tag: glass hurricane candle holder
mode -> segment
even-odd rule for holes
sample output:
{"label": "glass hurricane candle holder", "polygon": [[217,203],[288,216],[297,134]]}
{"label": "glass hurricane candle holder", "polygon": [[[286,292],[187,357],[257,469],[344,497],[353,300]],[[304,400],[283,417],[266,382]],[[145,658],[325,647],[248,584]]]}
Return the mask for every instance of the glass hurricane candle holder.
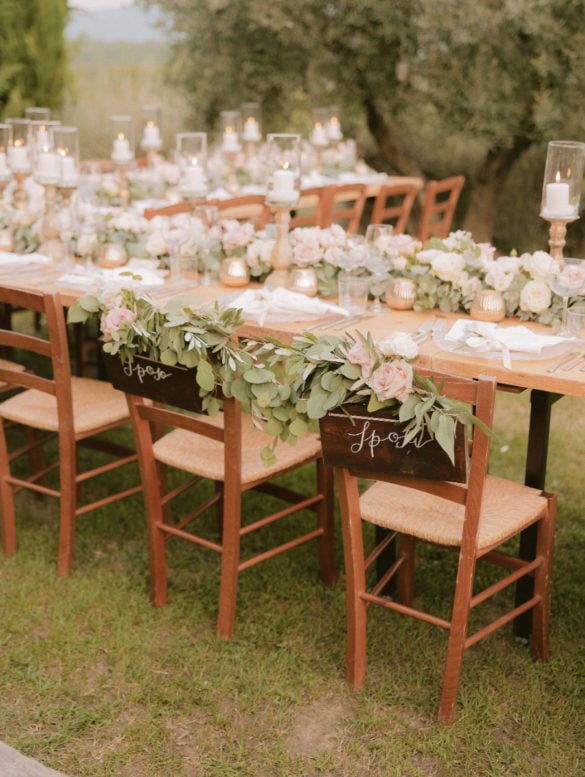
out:
{"label": "glass hurricane candle holder", "polygon": [[0,123],[0,186],[2,191],[10,180],[11,178],[11,171],[8,165],[8,150],[12,143],[12,129],[10,125],[6,123]]}
{"label": "glass hurricane candle holder", "polygon": [[246,144],[250,143],[254,144],[258,143],[262,139],[260,118],[260,104],[257,102],[244,102],[241,106],[240,114],[241,118],[241,138]]}
{"label": "glass hurricane candle holder", "polygon": [[51,117],[51,112],[50,108],[46,107],[30,106],[25,109],[25,116],[27,120],[34,121],[45,123],[49,121]]}
{"label": "glass hurricane candle holder", "polygon": [[125,115],[115,115],[110,117],[110,123],[112,131],[113,140],[111,156],[112,161],[118,165],[128,165],[134,157],[133,120],[131,116]]}
{"label": "glass hurricane candle holder", "polygon": [[567,224],[579,218],[579,208],[585,159],[585,143],[572,141],[551,141],[548,145],[543,184],[540,216],[550,222],[549,239],[550,254],[562,263]]}
{"label": "glass hurricane candle holder", "polygon": [[79,179],[79,140],[77,127],[69,126],[58,126],[53,131],[53,140],[54,148],[60,159],[60,176],[58,184],[58,189],[63,199],[64,204],[68,206],[71,196],[77,187]]}
{"label": "glass hurricane candle holder", "polygon": [[330,143],[336,144],[343,139],[343,135],[339,118],[339,110],[337,106],[330,106],[328,109],[326,128],[327,136]]}
{"label": "glass hurricane candle holder", "polygon": [[159,105],[144,105],[142,109],[143,119],[143,126],[141,142],[141,146],[146,153],[149,165],[153,165],[158,152],[162,148],[163,142],[161,131],[162,123],[162,111]]}
{"label": "glass hurricane candle holder", "polygon": [[240,111],[222,111],[220,114],[220,119],[222,130],[222,140],[221,147],[224,153],[229,154],[238,154],[241,150],[240,139],[239,139],[241,120],[241,116]]}
{"label": "glass hurricane candle holder", "polygon": [[25,119],[15,119],[7,118],[6,123],[10,125],[12,133],[11,144],[8,149],[8,165],[14,173],[25,173],[27,174],[31,172],[30,143],[30,138],[31,134],[30,121]]}
{"label": "glass hurricane candle holder", "polygon": [[208,192],[207,147],[207,134],[203,132],[191,132],[187,133],[177,133],[176,138],[176,159],[180,170],[179,193],[185,200],[196,200],[200,202],[204,200]]}

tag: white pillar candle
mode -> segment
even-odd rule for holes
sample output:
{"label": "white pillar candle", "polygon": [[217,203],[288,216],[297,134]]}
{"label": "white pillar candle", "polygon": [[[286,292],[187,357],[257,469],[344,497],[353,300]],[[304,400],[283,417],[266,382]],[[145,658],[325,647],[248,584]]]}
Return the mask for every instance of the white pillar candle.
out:
{"label": "white pillar candle", "polygon": [[35,139],[37,146],[41,147],[41,148],[49,146],[49,136],[48,132],[44,126],[42,126],[36,131],[35,135]]}
{"label": "white pillar candle", "polygon": [[76,161],[72,156],[63,156],[61,159],[61,186],[76,186],[78,181],[78,175]]}
{"label": "white pillar candle", "polygon": [[240,151],[240,145],[238,141],[238,137],[236,133],[233,128],[228,126],[225,129],[223,136],[223,151],[228,152],[236,153]]}
{"label": "white pillar candle", "polygon": [[187,165],[180,183],[180,188],[188,197],[189,193],[197,194],[206,190],[206,181],[203,169],[198,165],[196,160],[191,164]]}
{"label": "white pillar candle", "polygon": [[333,141],[338,141],[342,139],[342,134],[340,125],[339,121],[337,117],[331,117],[327,124],[327,134],[329,139]]}
{"label": "white pillar candle", "polygon": [[270,199],[275,202],[294,202],[298,199],[299,193],[295,186],[295,177],[293,171],[286,169],[274,171],[272,179],[272,190],[270,194]]}
{"label": "white pillar candle", "polygon": [[328,138],[325,129],[320,122],[315,123],[315,124],[311,134],[311,143],[315,146],[328,146]]}
{"label": "white pillar candle", "polygon": [[159,128],[153,121],[148,121],[144,128],[142,144],[145,148],[156,148],[160,146],[161,142],[161,137]]}
{"label": "white pillar candle", "polygon": [[574,216],[574,210],[571,206],[570,201],[570,188],[569,183],[565,182],[546,183],[546,193],[545,212],[547,216],[561,218]]}
{"label": "white pillar candle", "polygon": [[8,163],[14,172],[30,172],[30,163],[27,146],[20,140],[16,140],[14,144],[8,148]]}
{"label": "white pillar candle", "polygon": [[125,137],[123,133],[119,133],[117,138],[114,140],[113,147],[112,159],[114,162],[121,163],[128,162],[132,157],[129,141]]}
{"label": "white pillar candle", "polygon": [[48,183],[55,183],[59,181],[61,176],[61,165],[60,156],[57,152],[42,151],[37,155],[36,166],[36,174],[39,180]]}
{"label": "white pillar candle", "polygon": [[243,131],[242,136],[243,140],[250,142],[257,142],[261,140],[261,135],[258,122],[252,117],[249,117],[245,122]]}

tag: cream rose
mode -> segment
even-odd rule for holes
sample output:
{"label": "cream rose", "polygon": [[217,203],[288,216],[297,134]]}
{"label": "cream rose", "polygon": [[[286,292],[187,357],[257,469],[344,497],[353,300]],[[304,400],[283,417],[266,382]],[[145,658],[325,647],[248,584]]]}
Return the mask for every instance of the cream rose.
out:
{"label": "cream rose", "polygon": [[551,305],[551,291],[549,287],[545,282],[538,280],[527,281],[521,292],[519,304],[522,311],[538,314],[546,310]]}
{"label": "cream rose", "polygon": [[377,343],[378,349],[383,356],[398,356],[407,359],[413,359],[417,357],[419,350],[417,345],[410,334],[402,332],[395,332],[384,338]]}
{"label": "cream rose", "polygon": [[408,362],[401,360],[397,360],[384,363],[374,371],[368,380],[368,384],[375,394],[379,401],[383,401],[395,398],[402,402],[406,400],[412,389],[413,374],[413,370],[411,366]]}

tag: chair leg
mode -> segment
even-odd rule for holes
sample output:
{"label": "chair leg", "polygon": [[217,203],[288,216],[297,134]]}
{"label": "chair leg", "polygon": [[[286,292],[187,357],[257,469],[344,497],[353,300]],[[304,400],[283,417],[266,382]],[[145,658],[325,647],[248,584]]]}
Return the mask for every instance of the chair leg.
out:
{"label": "chair leg", "polygon": [[320,576],[325,585],[332,586],[337,582],[338,574],[335,557],[333,508],[333,470],[320,460],[317,463],[317,488],[319,493],[323,494],[323,498],[318,508],[318,526],[323,532],[319,539],[319,556]]}
{"label": "chair leg", "polygon": [[59,542],[57,569],[58,576],[66,576],[71,570],[73,562],[76,516],[76,510],[78,490],[76,454],[75,443],[68,444],[60,439],[59,443],[60,469],[60,519]]}
{"label": "chair leg", "polygon": [[474,573],[476,562],[474,556],[468,557],[462,555],[459,565],[455,590],[450,631],[438,717],[444,723],[449,725],[453,722],[455,715],[455,708],[462,666],[473,585]]}
{"label": "chair leg", "polygon": [[552,551],[554,540],[557,498],[553,495],[548,495],[548,507],[546,516],[541,520],[538,529],[536,554],[543,559],[540,567],[535,571],[534,586],[534,594],[540,597],[540,603],[534,608],[532,619],[531,651],[534,656],[544,661],[548,659],[549,649],[550,582],[552,570]]}
{"label": "chair leg", "polygon": [[228,639],[232,636],[235,623],[240,553],[241,527],[241,492],[239,487],[228,486],[224,485],[221,572],[217,627],[216,632],[218,636]]}
{"label": "chair leg", "polygon": [[11,555],[15,553],[16,549],[16,525],[15,516],[14,495],[12,487],[5,479],[10,472],[10,463],[6,441],[4,427],[4,423],[0,420],[1,427],[0,432],[0,520],[3,552],[7,555]]}
{"label": "chair leg", "polygon": [[[170,504],[162,505],[162,495],[166,493],[167,487],[167,471],[165,466],[159,462],[153,462],[152,469],[150,467],[147,475],[144,479],[144,496],[147,519],[147,530],[149,551],[150,597],[152,604],[156,607],[165,606],[167,597],[166,534],[161,527],[171,520]],[[143,461],[143,467],[147,465]]]}
{"label": "chair leg", "polygon": [[341,509],[346,583],[347,621],[347,642],[346,679],[349,684],[357,688],[363,687],[365,679],[366,655],[366,605],[361,596],[366,587],[362,522],[359,507],[359,496],[357,482],[346,470],[337,470],[338,488]]}

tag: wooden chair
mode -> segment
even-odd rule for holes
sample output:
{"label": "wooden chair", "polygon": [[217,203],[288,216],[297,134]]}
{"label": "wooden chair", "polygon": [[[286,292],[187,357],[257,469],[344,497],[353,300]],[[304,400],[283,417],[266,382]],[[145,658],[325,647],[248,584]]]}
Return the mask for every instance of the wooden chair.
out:
{"label": "wooden chair", "polygon": [[[23,489],[58,498],[60,502],[60,520],[58,562],[58,575],[66,575],[72,567],[76,521],[79,516],[141,491],[141,485],[126,486],[120,491],[111,492],[92,501],[81,500],[81,488],[92,478],[110,473],[113,469],[137,461],[136,451],[108,439],[106,433],[130,422],[124,394],[105,382],[72,376],[70,363],[64,310],[59,296],[0,287],[0,301],[24,310],[30,310],[45,316],[48,333],[24,334],[5,327],[0,329],[0,346],[17,349],[30,368],[20,373],[0,366],[0,381],[18,392],[0,404],[0,488],[2,539],[4,552],[9,555],[16,551],[16,527],[14,493]],[[104,456],[96,466],[82,472],[77,466],[77,452],[80,446],[103,452]],[[14,424],[26,430],[33,430],[34,446],[29,434],[24,445],[6,439],[6,429]],[[35,464],[30,475],[16,475],[12,467],[13,461],[28,453]],[[42,454],[46,443],[56,438],[58,442],[58,460],[45,466]],[[58,482],[55,487],[50,479],[51,471],[58,471]]]}
{"label": "wooden chair", "polygon": [[172,216],[181,213],[188,213],[192,211],[192,204],[185,200],[179,202],[157,208],[145,208],[143,215],[145,219],[150,220],[157,216]]}
{"label": "wooden chair", "polygon": [[293,229],[297,227],[320,227],[323,219],[322,211],[323,207],[323,197],[324,187],[317,186],[308,188],[301,190],[299,202],[295,209],[290,221],[289,229]]}
{"label": "wooden chair", "polygon": [[391,223],[394,229],[394,234],[401,234],[405,232],[416,197],[422,186],[422,182],[386,184],[381,186],[372,206],[371,224]]}
{"label": "wooden chair", "polygon": [[324,188],[323,194],[321,227],[326,228],[334,224],[339,224],[344,227],[349,234],[354,234],[358,231],[366,200],[366,184],[342,184],[340,185],[329,185]]}
{"label": "wooden chair", "polygon": [[[144,398],[128,394],[127,398],[133,425],[143,483],[149,536],[151,599],[155,606],[165,605],[167,594],[165,546],[170,537],[183,539],[219,553],[221,565],[217,634],[227,639],[233,634],[239,573],[258,563],[313,539],[318,541],[321,578],[328,585],[333,585],[337,577],[333,543],[333,471],[324,465],[318,435],[306,435],[293,446],[282,443],[277,448],[277,463],[268,467],[260,459],[260,450],[271,442],[270,436],[252,426],[250,417],[243,415],[239,402],[232,398],[223,398],[223,411],[218,417],[194,416],[157,404],[150,406]],[[241,547],[248,535],[283,519],[292,519],[291,532],[298,512],[307,509],[317,513],[316,528],[303,528],[278,545],[244,555]],[[303,494],[274,482],[274,477],[311,463],[316,464],[316,488],[312,494]],[[214,483],[212,496],[204,496],[196,505],[191,501],[189,515],[171,517],[171,501],[203,478]],[[246,515],[243,505],[247,493],[254,489],[288,504],[265,516]],[[220,519],[219,539],[204,533],[202,515],[215,505]],[[187,481],[174,489],[167,489],[166,471],[169,467],[189,473]],[[172,430],[157,440],[157,429],[171,426]]]}
{"label": "wooden chair", "polygon": [[[421,462],[407,476],[368,454],[365,466],[353,452],[340,456],[334,426],[331,433],[322,435],[325,461],[335,465],[342,521],[347,591],[347,680],[353,686],[362,688],[365,678],[366,650],[366,612],[369,605],[376,604],[445,629],[449,635],[438,718],[449,725],[453,720],[464,650],[523,613],[532,610],[531,648],[540,659],[547,659],[551,563],[556,509],[555,496],[487,473],[490,435],[475,426],[468,475],[466,482],[456,483],[448,471],[440,474],[425,472],[423,477],[418,476],[419,466],[428,465],[429,454],[421,456]],[[415,545],[421,542],[456,550],[458,565],[450,618],[437,617],[424,609],[424,600],[418,606],[414,600]],[[421,374],[445,382],[441,393],[475,406],[476,415],[487,427],[491,427],[495,392],[495,379],[483,377],[475,381],[420,369]],[[467,633],[470,611],[525,576],[534,577],[534,593],[526,601],[507,610],[501,603],[490,603],[492,620],[473,633]],[[506,545],[506,553],[499,547],[529,526],[533,526],[537,535],[536,557],[531,559],[520,558]],[[389,569],[368,586],[365,572],[394,538],[398,538],[398,554]],[[479,560],[489,561],[507,571],[490,580],[483,590],[473,588],[481,583],[476,577],[476,565]],[[384,534],[382,542],[364,559],[363,521],[377,526],[377,541]],[[367,432],[386,438],[388,428],[373,416]],[[397,580],[397,599],[382,595],[394,574]],[[358,476],[365,476],[375,482],[360,496],[358,490]],[[394,452],[400,462],[410,462],[409,451],[403,448]],[[345,441],[346,447],[360,437],[360,424]]]}
{"label": "wooden chair", "polygon": [[465,182],[465,177],[461,175],[437,181],[428,181],[425,187],[425,192],[419,225],[418,238],[424,243],[432,236],[443,238],[447,237],[450,231],[457,204]]}
{"label": "wooden chair", "polygon": [[235,219],[242,222],[252,222],[256,229],[263,229],[267,224],[270,217],[270,209],[266,202],[265,196],[261,194],[250,194],[230,198],[225,200],[214,200],[207,203],[218,207],[218,216],[219,220]]}

